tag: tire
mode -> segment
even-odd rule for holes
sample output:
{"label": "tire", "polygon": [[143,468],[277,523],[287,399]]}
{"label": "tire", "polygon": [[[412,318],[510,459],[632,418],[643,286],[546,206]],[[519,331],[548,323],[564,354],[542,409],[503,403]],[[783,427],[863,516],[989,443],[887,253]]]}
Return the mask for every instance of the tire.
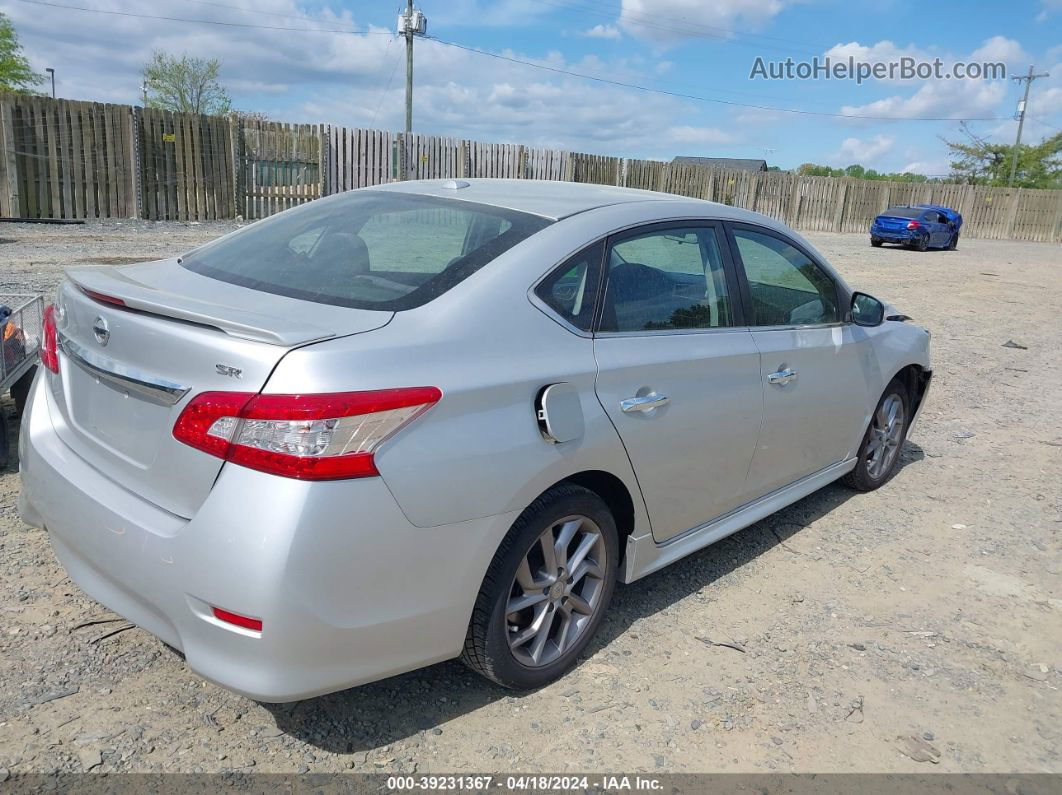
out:
{"label": "tire", "polygon": [[35,365],[22,375],[16,383],[11,386],[10,392],[15,404],[16,417],[21,417],[24,411],[33,379],[37,369]]}
{"label": "tire", "polygon": [[0,407],[0,470],[6,469],[9,459],[9,443],[8,422],[6,412]]}
{"label": "tire", "polygon": [[929,244],[929,235],[923,235],[918,238],[913,247],[916,250],[920,252],[924,252],[928,250]]}
{"label": "tire", "polygon": [[959,232],[955,232],[949,241],[947,249],[951,251],[957,250],[957,246],[959,237]]}
{"label": "tire", "polygon": [[872,247],[881,247],[883,244],[883,240],[875,237],[871,237],[870,242]]}
{"label": "tire", "polygon": [[[902,448],[910,422],[910,397],[902,381],[895,379],[889,383],[877,404],[861,443],[855,468],[842,479],[843,483],[853,489],[864,492],[875,490],[889,481],[898,471]],[[888,427],[887,420],[891,406],[899,406],[899,429],[891,432],[881,430]],[[884,453],[879,453],[883,437],[888,440]],[[877,454],[884,455],[884,459],[877,458]]]}
{"label": "tire", "polygon": [[[505,687],[523,690],[539,688],[561,677],[574,666],[601,623],[614,591],[618,559],[618,531],[607,505],[597,494],[582,487],[565,484],[549,490],[522,512],[500,545],[486,573],[474,607],[461,658],[472,670]],[[566,565],[586,546],[588,550],[570,577],[555,551],[556,566],[551,569],[542,539],[547,534],[565,551]],[[560,544],[562,534],[570,536],[566,547]],[[581,570],[583,575],[568,586]]]}

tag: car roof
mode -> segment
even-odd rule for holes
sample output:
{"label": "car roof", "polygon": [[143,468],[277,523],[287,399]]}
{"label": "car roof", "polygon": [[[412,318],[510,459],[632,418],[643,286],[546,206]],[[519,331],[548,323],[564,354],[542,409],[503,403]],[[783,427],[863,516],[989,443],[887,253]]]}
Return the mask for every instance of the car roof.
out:
{"label": "car roof", "polygon": [[411,193],[466,201],[495,206],[557,220],[600,207],[651,201],[696,202],[710,207],[716,216],[762,222],[763,215],[715,203],[672,194],[624,187],[550,180],[468,178],[470,179],[414,180],[376,186],[370,189]]}

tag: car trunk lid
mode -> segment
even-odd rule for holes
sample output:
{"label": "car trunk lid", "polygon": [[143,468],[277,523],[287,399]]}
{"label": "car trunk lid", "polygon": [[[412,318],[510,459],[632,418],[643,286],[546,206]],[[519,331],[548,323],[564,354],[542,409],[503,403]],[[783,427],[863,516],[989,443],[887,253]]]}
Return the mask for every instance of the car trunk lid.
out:
{"label": "car trunk lid", "polygon": [[906,230],[909,223],[911,223],[914,219],[908,217],[892,216],[887,216],[883,215],[876,218],[879,228],[891,231],[895,231]]}
{"label": "car trunk lid", "polygon": [[323,339],[365,332],[386,325],[394,313],[323,306],[228,284],[186,271],[175,260],[128,268],[71,269],[57,294],[60,373],[48,378],[57,433],[79,456],[133,492],[177,516],[190,518],[209,493],[223,461],[176,441],[171,430],[187,401],[203,391],[259,392],[280,359],[291,349]]}

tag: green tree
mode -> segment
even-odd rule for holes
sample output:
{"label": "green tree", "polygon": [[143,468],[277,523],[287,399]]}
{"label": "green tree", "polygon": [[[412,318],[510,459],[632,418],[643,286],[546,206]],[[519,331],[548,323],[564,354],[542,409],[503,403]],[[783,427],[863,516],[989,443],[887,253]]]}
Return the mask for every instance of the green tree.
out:
{"label": "green tree", "polygon": [[14,27],[6,15],[0,12],[0,91],[27,93],[35,86],[43,82],[44,77],[34,72],[24,56]]}
{"label": "green tree", "polygon": [[231,99],[219,82],[220,60],[195,58],[185,54],[178,57],[157,50],[143,70],[148,106],[176,112],[216,115],[227,114],[231,109]]}
{"label": "green tree", "polygon": [[[967,126],[963,125],[962,130],[966,137],[965,141],[943,141],[949,148],[952,158],[951,167],[953,179],[963,183],[993,186],[1007,186],[1014,149],[1014,145],[991,142],[973,133]],[[1018,150],[1018,160],[1014,183],[1015,187],[1038,188],[1062,188],[1062,133],[1057,133],[1036,144],[1021,144]]]}
{"label": "green tree", "polygon": [[924,175],[907,172],[879,172],[874,169],[868,169],[858,164],[854,164],[842,169],[811,163],[807,163],[800,166],[796,172],[801,175],[816,176],[848,177],[855,179],[909,183],[922,183],[933,182],[938,183],[945,180],[928,178]]}
{"label": "green tree", "polygon": [[811,163],[803,163],[798,169],[798,174],[808,176],[834,176],[834,170],[828,166]]}

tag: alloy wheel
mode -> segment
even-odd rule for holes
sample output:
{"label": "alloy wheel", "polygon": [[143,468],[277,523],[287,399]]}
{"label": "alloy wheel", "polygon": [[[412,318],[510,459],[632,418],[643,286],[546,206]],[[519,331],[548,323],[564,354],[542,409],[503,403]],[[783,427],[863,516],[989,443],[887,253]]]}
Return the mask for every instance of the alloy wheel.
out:
{"label": "alloy wheel", "polygon": [[571,648],[588,628],[602,604],[607,567],[605,539],[600,527],[587,516],[569,515],[551,524],[536,540],[521,560],[510,588],[505,617],[509,648],[515,659],[527,667],[542,667],[555,661]]}
{"label": "alloy wheel", "polygon": [[867,470],[870,477],[876,480],[884,476],[891,468],[899,452],[903,439],[905,420],[905,413],[903,401],[899,395],[892,393],[885,398],[875,414],[871,427],[871,433],[867,448]]}

